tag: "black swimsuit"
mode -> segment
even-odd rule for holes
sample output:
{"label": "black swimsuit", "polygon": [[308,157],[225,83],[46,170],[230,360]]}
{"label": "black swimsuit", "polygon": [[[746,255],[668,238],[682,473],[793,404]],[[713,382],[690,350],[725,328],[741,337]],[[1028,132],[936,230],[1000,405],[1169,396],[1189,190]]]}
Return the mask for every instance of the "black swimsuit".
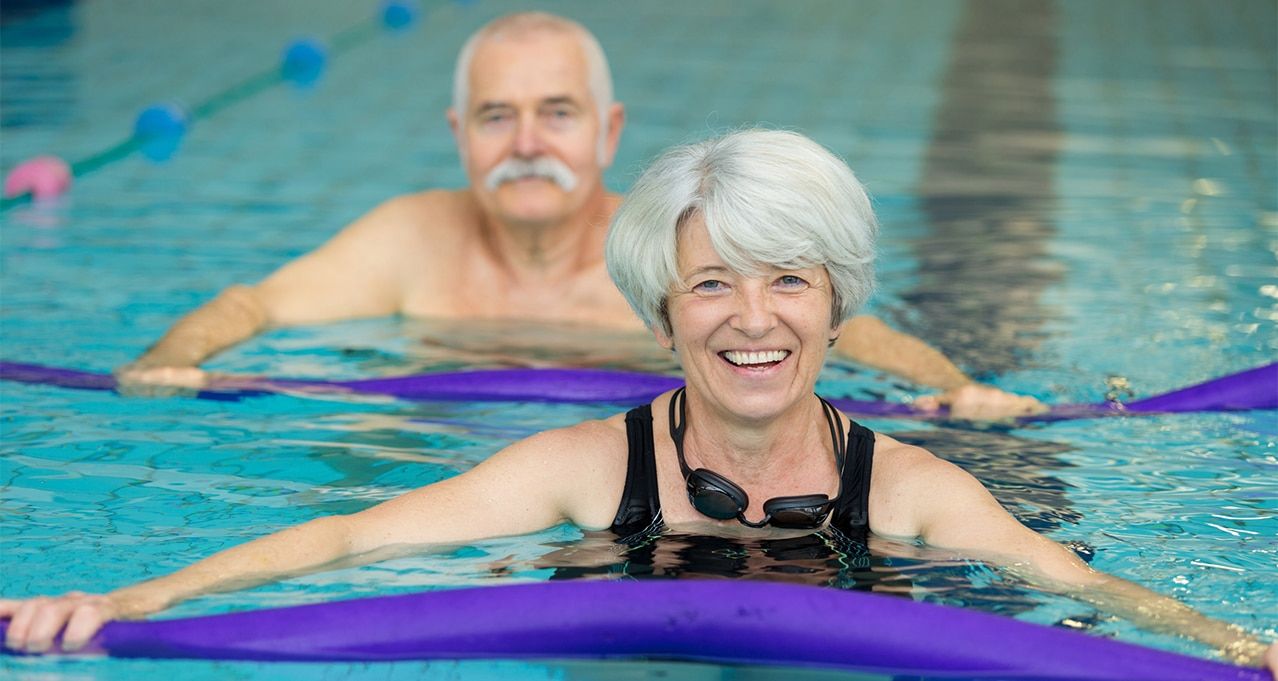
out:
{"label": "black swimsuit", "polygon": [[[628,468],[621,501],[611,529],[625,543],[631,543],[632,538],[646,537],[664,530],[657,484],[651,404],[631,409],[626,415],[626,425],[628,445]],[[841,493],[836,501],[829,527],[847,539],[864,543],[868,530],[868,504],[874,443],[873,432],[850,420],[847,450],[842,472]]]}

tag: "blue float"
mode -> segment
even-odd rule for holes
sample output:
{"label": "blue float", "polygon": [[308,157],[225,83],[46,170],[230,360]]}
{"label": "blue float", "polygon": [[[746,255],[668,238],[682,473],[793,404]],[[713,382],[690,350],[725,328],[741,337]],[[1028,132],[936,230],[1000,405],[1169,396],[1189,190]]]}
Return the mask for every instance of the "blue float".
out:
{"label": "blue float", "polygon": [[188,116],[182,107],[173,103],[160,103],[149,106],[140,112],[135,121],[134,130],[134,138],[142,154],[151,161],[162,162],[169,160],[175,155],[187,130]]}
{"label": "blue float", "polygon": [[407,29],[415,23],[419,15],[419,8],[417,3],[410,0],[388,0],[382,4],[381,13],[382,25],[390,31],[401,31]]}
{"label": "blue float", "polygon": [[327,49],[320,40],[312,38],[302,38],[290,43],[285,49],[281,63],[281,78],[301,88],[309,88],[316,84],[323,75],[327,61]]}

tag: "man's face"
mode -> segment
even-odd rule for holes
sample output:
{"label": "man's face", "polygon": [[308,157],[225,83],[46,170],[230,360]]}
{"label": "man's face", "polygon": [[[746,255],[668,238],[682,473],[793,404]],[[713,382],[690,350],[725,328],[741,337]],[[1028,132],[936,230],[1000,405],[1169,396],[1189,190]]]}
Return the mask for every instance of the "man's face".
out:
{"label": "man's face", "polygon": [[467,111],[450,113],[465,169],[471,186],[485,212],[505,222],[535,225],[553,224],[572,218],[601,187],[603,169],[610,163],[616,140],[615,130],[600,149],[600,123],[597,105],[589,90],[587,64],[578,41],[569,35],[535,34],[482,42],[478,47],[471,62]]}

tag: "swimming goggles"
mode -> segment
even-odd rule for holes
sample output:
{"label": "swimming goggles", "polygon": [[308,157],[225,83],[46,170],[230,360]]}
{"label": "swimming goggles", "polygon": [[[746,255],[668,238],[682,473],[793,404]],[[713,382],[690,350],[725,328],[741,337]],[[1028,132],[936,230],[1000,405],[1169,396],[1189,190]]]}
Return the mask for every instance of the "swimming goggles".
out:
{"label": "swimming goggles", "polygon": [[[670,433],[675,445],[679,464],[686,482],[688,498],[693,507],[703,515],[719,520],[735,519],[747,527],[760,528],[769,525],[779,528],[794,529],[814,529],[822,527],[833,508],[838,496],[833,499],[824,494],[774,497],[763,504],[764,518],[756,523],[745,519],[744,512],[749,505],[748,495],[742,488],[725,477],[704,467],[692,471],[686,463],[683,447],[684,436],[686,429],[686,405],[685,388],[680,388],[671,398],[669,412]],[[842,492],[842,472],[846,449],[846,441],[833,406],[819,396],[830,431],[840,474],[840,496]],[[676,426],[676,403],[678,403],[678,423]]]}

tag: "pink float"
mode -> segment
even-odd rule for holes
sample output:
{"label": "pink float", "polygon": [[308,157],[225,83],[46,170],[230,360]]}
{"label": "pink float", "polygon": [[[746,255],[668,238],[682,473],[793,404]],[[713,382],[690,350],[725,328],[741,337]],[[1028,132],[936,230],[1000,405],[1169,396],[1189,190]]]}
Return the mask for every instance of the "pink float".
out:
{"label": "pink float", "polygon": [[27,194],[36,200],[49,200],[59,197],[71,187],[72,173],[67,163],[56,156],[39,156],[22,162],[9,173],[4,182],[3,193],[5,198],[12,198]]}

